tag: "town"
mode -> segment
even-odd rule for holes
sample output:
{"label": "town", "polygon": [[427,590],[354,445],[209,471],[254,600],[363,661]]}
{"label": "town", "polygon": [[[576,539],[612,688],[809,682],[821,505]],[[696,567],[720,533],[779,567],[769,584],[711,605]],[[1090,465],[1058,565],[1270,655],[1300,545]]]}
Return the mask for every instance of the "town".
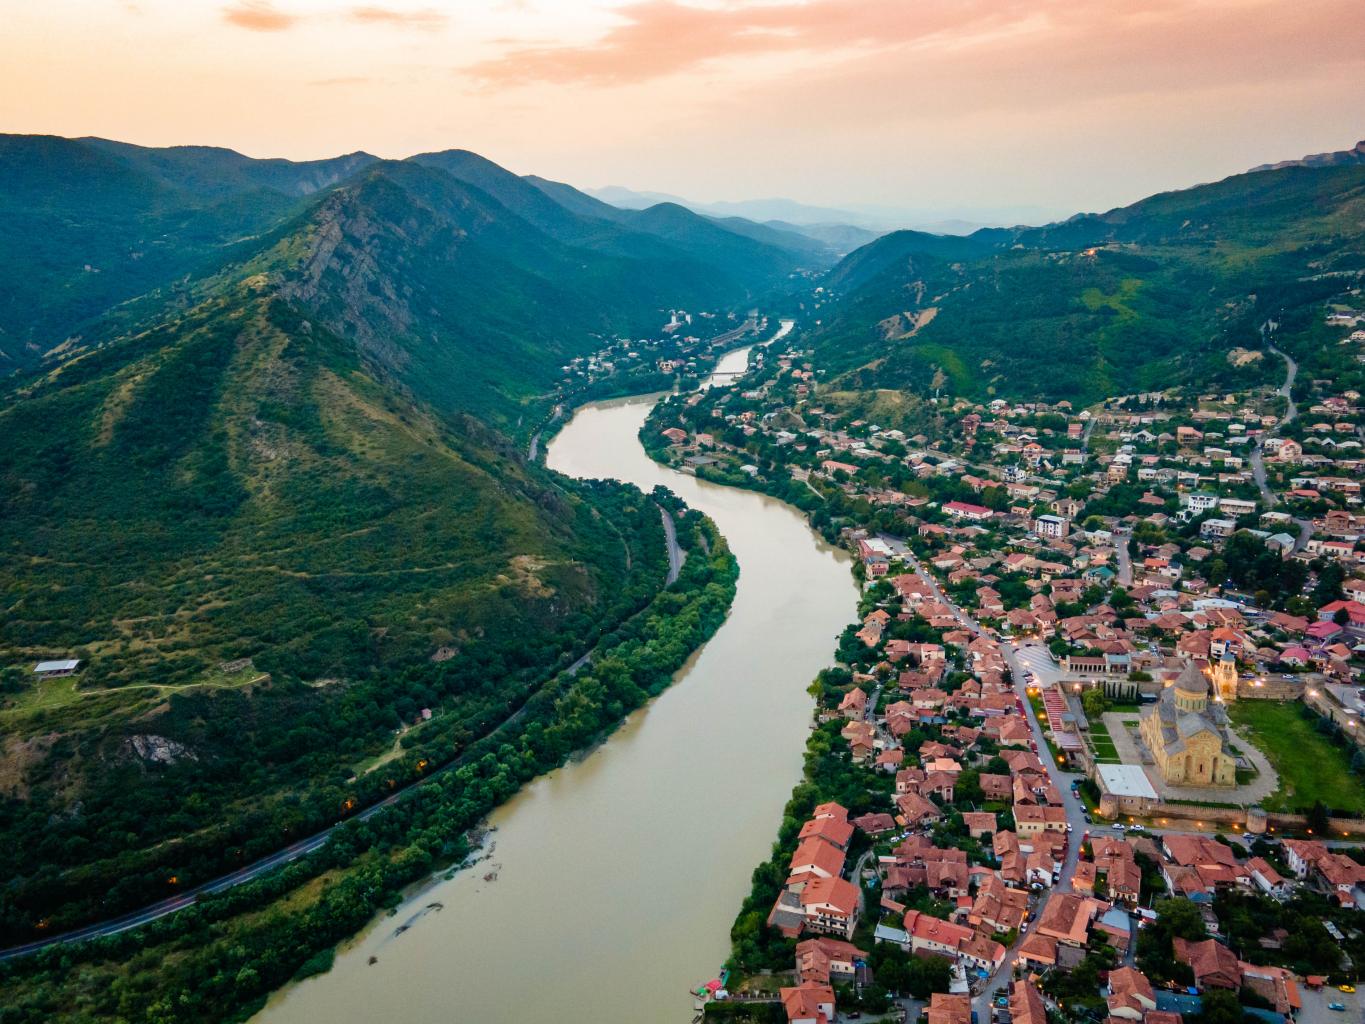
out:
{"label": "town", "polygon": [[840,637],[836,667],[820,674],[805,781],[788,807],[778,842],[737,922],[725,986],[700,993],[706,1019],[824,1021],[879,1014],[950,1024],[1066,1019],[1178,1024],[1183,1020],[1325,1020],[1335,1011],[1360,1013],[1353,988],[1365,959],[1365,705],[1359,685],[1365,642],[1365,515],[1360,511],[1362,315],[1337,306],[1323,318],[1350,357],[1347,372],[1309,381],[1302,413],[1294,396],[1295,362],[1275,348],[1254,357],[1285,360],[1286,385],[1230,393],[1142,392],[1076,410],[1069,403],[953,402],[827,392],[799,336],[751,350],[749,372],[733,386],[680,394],[656,408],[641,436],[654,457],[705,479],[766,491],[801,507],[825,538],[855,553],[862,616]]}

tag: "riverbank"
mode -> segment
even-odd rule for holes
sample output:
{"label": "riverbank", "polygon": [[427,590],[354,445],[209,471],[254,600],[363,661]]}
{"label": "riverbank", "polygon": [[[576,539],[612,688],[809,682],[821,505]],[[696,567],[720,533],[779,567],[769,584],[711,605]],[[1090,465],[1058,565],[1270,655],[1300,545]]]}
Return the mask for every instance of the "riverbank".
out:
{"label": "riverbank", "polygon": [[615,730],[630,713],[666,688],[675,673],[722,624],[735,592],[738,565],[715,526],[696,512],[680,513],[676,498],[658,496],[674,514],[688,553],[674,585],[659,593],[648,611],[621,625],[600,644],[594,664],[574,674],[566,672],[535,696],[495,734],[470,745],[458,768],[420,786],[413,796],[364,821],[349,822],[309,856],[137,930],[76,945],[53,948],[0,965],[7,1021],[145,1019],[209,1021],[243,1019],[263,1003],[265,994],[293,979],[327,970],[335,944],[360,930],[379,910],[396,905],[406,887],[468,856],[467,832],[532,779],[554,769]]}

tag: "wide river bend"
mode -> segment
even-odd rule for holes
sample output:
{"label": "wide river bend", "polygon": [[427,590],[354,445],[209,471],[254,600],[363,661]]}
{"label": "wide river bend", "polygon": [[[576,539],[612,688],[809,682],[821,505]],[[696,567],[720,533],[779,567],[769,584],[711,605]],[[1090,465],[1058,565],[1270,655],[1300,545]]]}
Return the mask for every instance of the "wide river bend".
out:
{"label": "wide river bend", "polygon": [[[255,1020],[267,1024],[529,1024],[542,1021],[635,1024],[691,1020],[689,989],[713,976],[729,951],[728,932],[754,868],[768,853],[782,808],[798,777],[811,704],[805,687],[830,658],[837,634],[854,615],[857,593],[846,554],[822,543],[795,509],[757,493],[711,484],[655,464],[640,447],[637,434],[658,395],[596,403],[581,407],[551,443],[545,456],[549,467],[575,477],[621,479],[648,490],[661,483],[715,520],[742,569],[732,612],[715,637],[682,668],[672,686],[585,757],[534,782],[492,815],[494,847],[487,861],[415,891],[393,915],[382,918],[340,950],[333,970],[278,993]],[[728,383],[748,362],[747,348],[726,355],[712,380]]]}

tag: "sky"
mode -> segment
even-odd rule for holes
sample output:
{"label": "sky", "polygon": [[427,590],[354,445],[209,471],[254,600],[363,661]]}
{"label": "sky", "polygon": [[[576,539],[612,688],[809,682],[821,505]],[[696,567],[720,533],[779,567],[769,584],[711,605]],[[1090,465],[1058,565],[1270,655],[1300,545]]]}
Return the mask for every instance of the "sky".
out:
{"label": "sky", "polygon": [[1155,192],[1219,178],[1263,162],[1349,147],[1365,136],[1365,0],[373,0],[0,0],[0,132],[98,135],[147,145],[214,144],[257,156],[314,158],[362,149],[388,158],[451,147],[472,149],[520,173],[535,173],[585,187],[614,184],[711,201],[781,196],[824,206],[868,204],[963,216],[1007,210],[1057,214],[1110,208]]}

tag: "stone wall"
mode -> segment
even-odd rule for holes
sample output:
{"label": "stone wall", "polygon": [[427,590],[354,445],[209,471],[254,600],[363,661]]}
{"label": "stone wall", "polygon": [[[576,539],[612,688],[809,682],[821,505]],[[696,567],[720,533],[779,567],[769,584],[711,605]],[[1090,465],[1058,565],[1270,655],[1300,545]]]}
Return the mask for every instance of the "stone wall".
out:
{"label": "stone wall", "polygon": [[[1303,815],[1263,811],[1259,808],[1219,807],[1191,804],[1155,803],[1145,816],[1158,821],[1165,819],[1180,822],[1200,822],[1218,825],[1237,825],[1252,834],[1258,834],[1268,830],[1298,832],[1306,830],[1308,819]],[[1342,834],[1365,835],[1365,818],[1328,818],[1329,828],[1334,836]]]}
{"label": "stone wall", "polygon": [[1304,685],[1303,680],[1288,676],[1269,676],[1262,678],[1244,677],[1239,680],[1237,694],[1238,700],[1255,700],[1260,699],[1282,701],[1289,701],[1301,699],[1304,693]]}

